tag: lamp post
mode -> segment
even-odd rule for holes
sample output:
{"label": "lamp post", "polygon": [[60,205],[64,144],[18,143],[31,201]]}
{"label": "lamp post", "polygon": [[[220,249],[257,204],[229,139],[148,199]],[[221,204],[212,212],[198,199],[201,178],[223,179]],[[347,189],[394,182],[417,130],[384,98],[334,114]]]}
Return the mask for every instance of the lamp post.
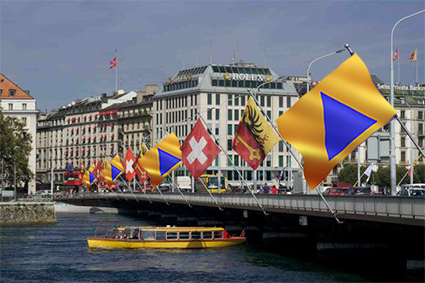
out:
{"label": "lamp post", "polygon": [[[391,180],[391,195],[396,195],[396,171],[395,148],[395,122],[393,119],[390,124],[390,131],[391,151],[390,158]],[[390,102],[392,107],[394,107],[394,73],[393,52],[394,54],[393,47],[394,49],[393,43],[394,31],[397,25],[401,22],[412,17],[420,14],[425,12],[425,10],[420,11],[402,18],[395,23],[392,29],[391,34],[391,40],[390,69]]]}
{"label": "lamp post", "polygon": [[[319,60],[330,56],[335,54],[342,53],[345,49],[343,48],[338,50],[337,50],[328,54],[321,56],[313,60],[309,65],[307,69],[307,92],[305,93],[308,93],[310,89],[310,69],[313,63]],[[346,48],[349,49],[349,45],[347,44],[346,43]]]}
{"label": "lamp post", "polygon": [[[410,155],[410,183],[412,186],[414,175],[413,177],[414,172],[413,161],[414,157],[413,156],[413,143],[411,140],[410,143],[409,149]],[[401,102],[409,107],[410,113],[410,131],[412,134],[413,136],[413,111],[410,104],[408,103],[405,100]]]}

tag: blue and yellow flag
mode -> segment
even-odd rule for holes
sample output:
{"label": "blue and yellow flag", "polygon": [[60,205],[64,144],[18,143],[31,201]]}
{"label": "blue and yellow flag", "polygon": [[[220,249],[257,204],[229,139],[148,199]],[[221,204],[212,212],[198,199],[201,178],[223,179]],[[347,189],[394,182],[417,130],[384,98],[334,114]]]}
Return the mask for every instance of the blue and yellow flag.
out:
{"label": "blue and yellow flag", "polygon": [[102,171],[102,173],[108,185],[109,189],[116,180],[124,171],[124,169],[119,156],[118,153],[111,161]]}
{"label": "blue and yellow flag", "polygon": [[281,136],[300,151],[304,159],[304,174],[309,187],[313,189],[322,182],[335,165],[344,158],[372,134],[387,123],[397,113],[377,89],[372,80],[366,66],[357,54],[354,54],[318,84],[315,88],[305,95],[287,111],[276,120]]}
{"label": "blue and yellow flag", "polygon": [[94,176],[93,171],[95,169],[95,165],[93,163],[92,165],[85,173],[83,177],[83,180],[85,184],[86,182],[87,190],[89,190],[91,185],[95,182],[97,178]]}
{"label": "blue and yellow flag", "polygon": [[155,187],[170,173],[181,164],[182,160],[182,154],[180,148],[180,144],[175,134],[171,133],[143,156],[138,161],[139,165],[146,170],[150,174],[151,180],[151,185]]}

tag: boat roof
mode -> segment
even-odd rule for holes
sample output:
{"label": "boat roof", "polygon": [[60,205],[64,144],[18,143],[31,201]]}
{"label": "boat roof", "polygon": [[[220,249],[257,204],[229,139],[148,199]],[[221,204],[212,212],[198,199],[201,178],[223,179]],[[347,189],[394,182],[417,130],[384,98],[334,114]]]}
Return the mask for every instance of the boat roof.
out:
{"label": "boat roof", "polygon": [[125,227],[117,227],[118,230],[131,229],[152,230],[161,231],[159,232],[165,231],[163,232],[172,231],[170,232],[177,231],[185,231],[183,232],[190,231],[222,231],[225,229],[221,227],[165,227],[145,226],[127,226]]}

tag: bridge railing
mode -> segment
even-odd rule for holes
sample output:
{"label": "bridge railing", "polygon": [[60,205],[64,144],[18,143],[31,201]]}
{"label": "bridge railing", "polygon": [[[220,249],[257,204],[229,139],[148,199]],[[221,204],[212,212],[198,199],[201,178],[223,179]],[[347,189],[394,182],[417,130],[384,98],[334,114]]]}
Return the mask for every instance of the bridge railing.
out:
{"label": "bridge railing", "polygon": [[[333,210],[340,214],[370,215],[379,216],[402,218],[420,219],[425,220],[425,198],[413,197],[387,196],[326,196],[326,199]],[[268,195],[258,194],[257,197],[260,204],[267,210],[280,211],[284,212],[302,214],[302,211],[311,212],[328,212],[328,209],[322,199],[317,195]],[[176,194],[166,193],[163,196],[153,193],[148,194],[150,201],[176,203],[185,204],[187,199],[188,204],[213,206],[217,206],[214,200],[207,194],[185,194],[186,200],[180,195]],[[244,209],[259,209],[258,205],[252,196],[248,194],[218,194],[214,196],[220,206],[224,208],[228,207]],[[143,194],[137,194],[133,195],[129,193],[121,194],[109,193],[101,195],[97,194],[85,195],[84,198],[104,198],[109,199],[148,200],[147,196]]]}

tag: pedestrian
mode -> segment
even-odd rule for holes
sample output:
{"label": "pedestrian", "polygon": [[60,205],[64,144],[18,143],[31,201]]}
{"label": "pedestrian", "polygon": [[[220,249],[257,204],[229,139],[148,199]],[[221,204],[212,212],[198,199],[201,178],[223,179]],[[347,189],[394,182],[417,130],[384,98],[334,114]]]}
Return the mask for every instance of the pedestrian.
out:
{"label": "pedestrian", "polygon": [[270,189],[271,194],[277,194],[278,191],[276,185],[274,185],[271,189],[271,191]]}
{"label": "pedestrian", "polygon": [[264,194],[268,194],[270,190],[270,187],[266,184],[268,183],[265,183],[264,190]]}

